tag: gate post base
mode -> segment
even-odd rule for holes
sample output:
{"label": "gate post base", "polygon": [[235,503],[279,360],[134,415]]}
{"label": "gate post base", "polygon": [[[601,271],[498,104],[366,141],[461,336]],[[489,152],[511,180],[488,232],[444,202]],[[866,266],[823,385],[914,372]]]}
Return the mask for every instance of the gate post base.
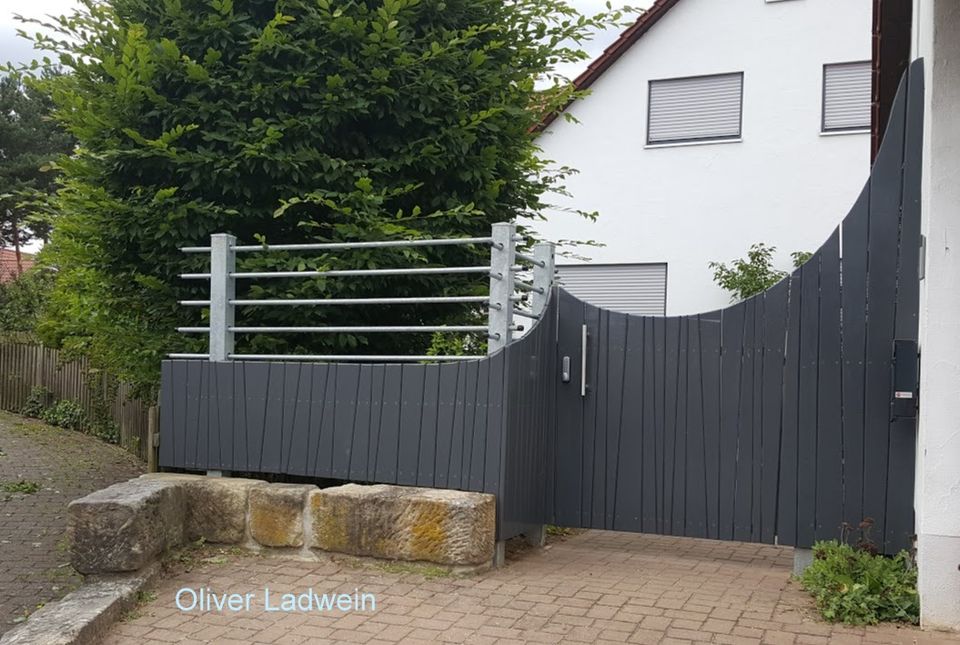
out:
{"label": "gate post base", "polygon": [[794,552],[793,575],[798,576],[802,575],[805,570],[813,561],[813,553],[812,549],[795,547]]}
{"label": "gate post base", "polygon": [[495,543],[492,565],[493,568],[502,568],[505,562],[505,548],[506,542],[498,539]]}
{"label": "gate post base", "polygon": [[546,525],[537,525],[527,530],[524,534],[525,539],[530,546],[540,548],[546,545]]}

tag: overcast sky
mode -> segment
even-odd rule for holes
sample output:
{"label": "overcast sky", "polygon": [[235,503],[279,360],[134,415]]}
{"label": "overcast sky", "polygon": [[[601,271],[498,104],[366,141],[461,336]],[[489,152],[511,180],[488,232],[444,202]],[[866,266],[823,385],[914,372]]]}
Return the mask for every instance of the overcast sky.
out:
{"label": "overcast sky", "polygon": [[[42,17],[48,14],[59,15],[68,12],[76,5],[75,0],[0,0],[0,63],[13,62],[27,62],[44,54],[35,55],[29,42],[16,36],[16,28],[23,26],[14,20],[13,14],[18,13],[32,17]],[[592,56],[599,54],[616,36],[616,30],[598,35],[587,47]],[[573,4],[586,14],[604,9],[606,0],[571,0]],[[570,77],[580,72],[584,65],[563,71]],[[648,6],[651,0],[633,0],[632,5],[639,6]]]}

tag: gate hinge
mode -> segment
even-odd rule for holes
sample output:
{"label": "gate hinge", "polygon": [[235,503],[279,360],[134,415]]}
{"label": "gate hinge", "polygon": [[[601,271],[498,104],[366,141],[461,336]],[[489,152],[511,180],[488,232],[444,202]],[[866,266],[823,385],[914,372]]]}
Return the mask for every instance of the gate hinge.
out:
{"label": "gate hinge", "polygon": [[920,244],[918,262],[918,277],[921,281],[925,279],[926,241],[926,237],[923,235],[920,236]]}

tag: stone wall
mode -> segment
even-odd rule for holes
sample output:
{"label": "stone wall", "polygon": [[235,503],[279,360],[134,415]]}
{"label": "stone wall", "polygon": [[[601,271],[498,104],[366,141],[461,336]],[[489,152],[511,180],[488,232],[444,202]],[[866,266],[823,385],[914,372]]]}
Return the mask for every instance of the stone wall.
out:
{"label": "stone wall", "polygon": [[364,486],[352,484],[323,489],[312,485],[268,483],[259,480],[162,473],[151,474],[114,485],[69,504],[73,566],[84,575],[136,571],[151,563],[168,550],[199,539],[210,543],[239,545],[254,549],[268,548],[302,555],[320,551],[386,559],[433,563],[455,567],[481,567],[493,562],[495,530],[495,497],[490,494],[385,485]]}

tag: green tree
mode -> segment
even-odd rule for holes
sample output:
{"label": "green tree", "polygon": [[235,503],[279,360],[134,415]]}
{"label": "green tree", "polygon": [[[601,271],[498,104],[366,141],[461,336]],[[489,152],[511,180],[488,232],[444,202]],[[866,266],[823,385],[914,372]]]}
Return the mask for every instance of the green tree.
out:
{"label": "green tree", "polygon": [[57,174],[50,171],[49,164],[60,155],[67,153],[72,149],[72,140],[50,117],[52,104],[48,97],[24,85],[20,75],[10,74],[0,78],[0,248],[14,248],[21,272],[21,247],[38,238],[46,240],[49,233],[49,218],[34,206],[36,196],[52,192]]}
{"label": "green tree", "polygon": [[[763,243],[752,244],[746,258],[735,259],[729,264],[711,261],[708,266],[714,271],[713,280],[722,288],[730,292],[732,303],[744,300],[765,290],[777,283],[789,274],[785,271],[776,269],[773,264],[773,256],[777,248]],[[805,263],[813,254],[803,251],[797,251],[790,254],[795,268]]]}
{"label": "green tree", "polygon": [[54,273],[42,267],[36,267],[26,271],[18,278],[0,285],[0,332],[23,332],[29,334],[34,334],[47,302],[55,279]]}
{"label": "green tree", "polygon": [[[543,111],[557,109],[577,93],[555,71],[558,64],[587,58],[580,45],[595,31],[622,20],[619,10],[584,17],[562,0],[81,0],[82,10],[46,25],[51,34],[29,37],[70,74],[33,83],[56,102],[56,117],[79,141],[78,153],[61,161],[64,183],[53,204],[58,212],[50,258],[62,271],[43,332],[50,341],[89,352],[102,364],[139,383],[153,384],[164,353],[204,347],[172,333],[177,326],[198,324],[200,313],[177,306],[178,299],[202,298],[207,285],[183,283],[177,274],[204,268],[203,258],[184,256],[178,247],[205,243],[212,232],[231,232],[243,241],[296,242],[487,235],[492,222],[539,216],[547,193],[561,188],[568,169],[550,173],[535,144],[533,128]],[[239,287],[251,297],[346,297],[484,293],[484,277],[274,280]],[[449,247],[335,254],[244,254],[244,269],[323,269],[484,264],[488,249]],[[463,321],[481,316],[475,308],[442,307],[300,308],[245,308],[237,313],[241,324],[412,324]],[[313,336],[239,337],[238,350],[260,352],[425,351],[429,336]]]}

